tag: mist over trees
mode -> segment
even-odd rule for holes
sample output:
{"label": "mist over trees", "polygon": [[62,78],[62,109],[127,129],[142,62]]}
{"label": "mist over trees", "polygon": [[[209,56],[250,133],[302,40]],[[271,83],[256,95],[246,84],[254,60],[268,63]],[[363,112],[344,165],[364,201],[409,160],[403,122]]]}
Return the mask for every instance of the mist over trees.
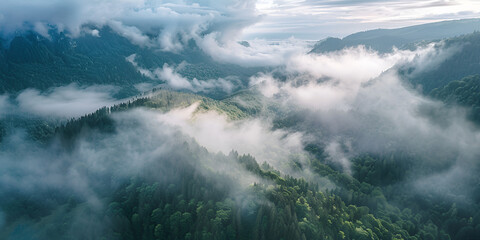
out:
{"label": "mist over trees", "polygon": [[[317,43],[291,38],[283,41],[237,40],[241,33],[265,17],[257,10],[257,1],[165,1],[159,2],[127,1],[119,3],[75,0],[35,6],[24,1],[7,1],[0,13],[0,239],[318,239],[480,239],[480,181],[478,160],[480,156],[479,44],[478,19],[441,22],[396,29],[380,29],[352,34],[342,39],[328,38]],[[23,6],[22,15],[11,14]]]}

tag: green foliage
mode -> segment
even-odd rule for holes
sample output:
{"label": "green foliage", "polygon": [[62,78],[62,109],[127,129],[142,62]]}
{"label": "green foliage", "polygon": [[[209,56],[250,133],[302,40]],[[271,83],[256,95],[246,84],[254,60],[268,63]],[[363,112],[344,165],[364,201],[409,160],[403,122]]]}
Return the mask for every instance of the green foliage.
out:
{"label": "green foliage", "polygon": [[[215,189],[218,184],[210,184],[207,178],[193,173],[194,169],[187,170],[179,183],[166,187],[166,182],[146,183],[140,179],[134,180],[123,188],[119,189],[113,198],[107,213],[115,213],[116,222],[112,222],[113,227],[127,223],[127,225],[120,228],[116,228],[112,234],[124,239],[316,239],[393,239],[394,235],[398,239],[412,239],[406,230],[395,224],[380,220],[371,215],[366,207],[348,206],[337,196],[317,191],[316,186],[303,180],[290,177],[279,179],[277,173],[268,174],[269,170],[261,169],[251,156],[241,156],[233,153],[228,156],[240,163],[248,170],[266,179],[274,180],[274,184],[253,184],[240,195],[232,199],[228,191]],[[123,218],[132,219],[129,225]],[[210,191],[213,195],[207,196]]]}
{"label": "green foliage", "polygon": [[[71,145],[76,137],[83,132],[91,130],[98,130],[105,133],[110,133],[115,131],[115,124],[111,117],[111,113],[129,110],[133,108],[142,107],[149,109],[155,109],[164,112],[176,108],[186,107],[194,103],[199,102],[197,112],[215,111],[220,114],[224,114],[228,119],[235,120],[242,119],[248,116],[247,114],[235,106],[219,101],[193,94],[154,89],[152,92],[145,95],[126,102],[115,105],[111,107],[105,107],[77,119],[72,119],[56,128],[55,131],[57,135],[62,138],[62,143],[67,146]],[[48,138],[43,140],[47,142]],[[51,134],[49,138],[53,137]],[[40,134],[36,132],[34,134]]]}
{"label": "green foliage", "polygon": [[[44,90],[53,87],[76,83],[84,85],[91,84],[110,84],[132,88],[135,83],[150,81],[141,75],[131,64],[126,61],[125,57],[136,52],[140,49],[123,38],[114,35],[110,30],[102,31],[102,37],[85,36],[74,40],[69,38],[62,34],[54,36],[49,40],[34,34],[23,36],[18,36],[11,41],[8,46],[0,47],[0,54],[4,56],[0,64],[0,88],[0,92],[14,92],[29,88],[35,88]],[[136,94],[135,90],[126,90],[121,96]]]}
{"label": "green foliage", "polygon": [[[246,86],[247,79],[264,68],[247,68],[229,64],[223,64],[215,61],[198,48],[193,41],[180,53],[157,51],[132,44],[129,40],[117,34],[109,28],[106,27],[100,30],[100,37],[87,35],[76,38],[71,38],[62,33],[50,32],[51,40],[34,33],[29,33],[17,36],[8,42],[0,38],[0,93],[13,93],[28,88],[34,88],[42,90],[74,83],[81,85],[96,85],[100,84],[117,86],[121,89],[117,94],[118,99],[139,94],[134,85],[140,83],[160,84],[161,80],[153,80],[141,74],[130,62],[126,61],[126,57],[136,53],[136,60],[140,66],[151,70],[163,67],[165,63],[173,67],[185,62],[184,67],[178,70],[181,75],[189,79],[207,80],[234,76],[238,81],[235,87],[240,88]],[[216,98],[225,97],[229,92],[217,91],[205,92],[205,95]]]}
{"label": "green foliage", "polygon": [[[451,52],[453,55],[444,60],[433,67],[409,77],[410,82],[414,85],[421,85],[424,92],[428,94],[434,89],[439,88],[443,88],[451,82],[470,75],[480,74],[480,32],[476,32],[471,34],[445,40],[445,43],[439,47]],[[411,66],[406,68],[400,69],[400,74],[407,76],[411,73],[409,72],[417,66]]]}
{"label": "green foliage", "polygon": [[[298,171],[308,166],[316,177],[328,179],[335,187],[328,187],[283,174],[267,163],[259,164],[252,155],[240,155],[233,150],[228,156],[209,153],[198,145],[185,143],[184,150],[162,159],[155,160],[148,168],[134,177],[115,184],[113,190],[102,192],[101,196],[104,207],[100,212],[90,213],[84,200],[75,199],[70,192],[41,193],[36,196],[13,195],[1,200],[8,227],[0,230],[0,238],[14,235],[15,224],[25,219],[35,223],[35,227],[42,230],[38,236],[48,239],[64,236],[68,239],[104,238],[109,239],[477,239],[480,235],[480,209],[478,205],[457,205],[445,199],[419,196],[400,183],[408,181],[415,158],[405,153],[366,154],[352,159],[352,176],[337,170],[325,161],[326,155],[321,145],[309,144],[305,148],[310,154],[310,162],[305,164],[292,163]],[[199,103],[199,111],[213,110],[225,115],[230,119],[241,119],[258,113],[255,107],[249,108],[234,97],[219,101],[192,94],[159,90],[109,108],[104,108],[78,119],[73,119],[54,130],[64,144],[71,145],[79,134],[90,135],[92,128],[100,134],[110,134],[117,130],[110,114],[141,107],[163,112],[178,107],[185,107],[195,102]],[[238,179],[202,166],[199,159],[213,159],[239,166],[257,178],[251,186],[238,186]],[[102,222],[101,226],[87,225],[86,231],[76,231],[72,234],[71,226],[76,223],[74,217],[80,212],[87,214],[95,222]],[[52,139],[51,124],[42,128],[31,128],[41,136]],[[286,120],[276,122],[276,127],[282,128],[294,122],[286,114]],[[169,169],[169,174],[158,174],[157,170],[167,165]],[[110,175],[100,178],[107,183],[114,180]],[[245,92],[241,99],[249,99],[249,94]],[[254,102],[260,99],[250,99]]]}
{"label": "green foliage", "polygon": [[480,75],[472,75],[474,76],[469,76],[457,81],[452,81],[447,85],[443,87],[434,89],[431,93],[432,97],[439,99],[449,104],[457,104],[469,108],[470,111],[469,116],[471,119],[477,123],[480,123]]}

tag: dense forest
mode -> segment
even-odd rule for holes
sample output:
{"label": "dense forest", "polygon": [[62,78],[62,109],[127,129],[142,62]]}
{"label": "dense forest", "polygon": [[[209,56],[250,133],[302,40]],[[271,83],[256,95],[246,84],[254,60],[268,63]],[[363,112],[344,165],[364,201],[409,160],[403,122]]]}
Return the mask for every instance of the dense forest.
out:
{"label": "dense forest", "polygon": [[[122,87],[116,97],[121,98],[134,96],[142,92],[135,88],[136,83],[149,83],[155,86],[165,81],[152,79],[139,72],[126,58],[134,54],[139,65],[147,69],[153,69],[166,63],[174,67],[184,62],[186,66],[178,71],[186,78],[204,80],[214,79],[235,76],[245,83],[248,78],[264,67],[253,67],[249,68],[236,65],[220,63],[215,61],[199,49],[192,40],[185,50],[179,53],[175,53],[140,47],[132,43],[127,39],[115,33],[112,29],[105,27],[100,32],[101,37],[86,35],[79,38],[72,38],[56,31],[52,30],[50,38],[46,38],[38,34],[32,32],[9,39],[0,39],[0,93],[17,92],[29,88],[34,88],[44,90],[73,83],[80,85],[103,84],[109,84]],[[213,97],[226,96],[221,91],[204,93]]]}
{"label": "dense forest", "polygon": [[479,96],[480,88],[480,75],[473,75],[455,81],[449,82],[445,87],[441,88],[434,89],[431,93],[433,97],[441,100],[451,105],[459,105],[465,107],[470,111],[469,115],[471,119],[477,123],[480,123],[480,94]]}
{"label": "dense forest", "polygon": [[453,81],[459,80],[470,75],[480,74],[480,53],[479,49],[480,32],[476,32],[474,33],[444,40],[438,47],[441,49],[450,49],[446,51],[447,57],[442,61],[431,68],[417,74],[409,75],[413,71],[414,73],[415,66],[407,66],[400,69],[400,73],[407,76],[410,82],[414,85],[420,85],[425,93],[429,93],[434,89],[443,87]]}
{"label": "dense forest", "polygon": [[[240,37],[259,31],[283,35],[275,31],[293,29],[297,23],[284,20],[278,29],[261,23],[265,11],[283,16],[283,1],[263,3],[247,1],[71,1],[32,4],[25,1],[7,1],[0,9],[0,239],[14,240],[75,239],[119,239],[138,240],[185,239],[294,240],[318,239],[341,240],[480,240],[480,149],[480,18],[430,23],[394,29],[377,29],[351,34],[343,38],[328,37],[317,42],[292,37],[284,40]],[[299,5],[296,11],[334,8],[344,13],[349,1],[325,1],[313,7],[311,1],[289,1]],[[451,6],[457,2],[424,4],[395,3],[395,12],[411,12],[407,9]],[[338,26],[352,20],[369,18],[352,18],[345,15]],[[305,19],[299,24],[313,30]],[[419,18],[426,22],[435,15]],[[377,4],[370,0],[364,7]]]}
{"label": "dense forest", "polygon": [[[7,190],[3,192],[1,202],[5,223],[0,236],[16,239],[47,239],[61,236],[65,239],[301,239],[476,239],[480,236],[480,215],[477,203],[459,203],[447,198],[427,197],[418,195],[410,190],[405,182],[415,166],[415,156],[400,152],[381,155],[369,154],[353,158],[353,174],[349,175],[337,170],[337,166],[327,161],[323,146],[312,143],[306,146],[308,162],[298,162],[292,158],[291,166],[293,175],[282,173],[266,162],[259,162],[251,155],[241,155],[234,151],[227,155],[209,152],[194,141],[186,139],[175,144],[168,153],[157,157],[129,177],[120,177],[113,173],[96,173],[90,169],[84,169],[90,178],[103,182],[95,190],[101,202],[101,207],[92,206],[70,190],[56,191],[46,189],[30,195]],[[157,90],[125,103],[102,109],[78,119],[73,119],[51,131],[40,130],[35,139],[52,144],[62,139],[58,155],[74,154],[83,138],[94,142],[107,136],[117,134],[130,123],[119,122],[115,115],[130,112],[138,108],[164,112],[200,101],[198,112],[215,111],[224,114],[230,119],[244,119],[256,114],[262,114],[262,110],[248,112],[238,107],[239,96],[245,100],[256,101],[252,93],[243,92],[238,96],[219,101],[192,94]],[[294,177],[295,173],[311,168],[314,172],[314,178]],[[285,128],[287,120],[277,119],[276,128]],[[249,184],[242,184],[240,179],[250,175],[254,180]],[[228,165],[226,169],[218,170],[211,166]],[[63,163],[63,168],[68,169],[70,163]]]}

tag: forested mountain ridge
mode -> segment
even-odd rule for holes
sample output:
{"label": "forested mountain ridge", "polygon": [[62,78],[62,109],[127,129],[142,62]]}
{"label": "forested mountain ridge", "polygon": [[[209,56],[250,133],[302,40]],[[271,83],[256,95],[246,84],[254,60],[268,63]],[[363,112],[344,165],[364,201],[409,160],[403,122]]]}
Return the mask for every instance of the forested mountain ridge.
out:
{"label": "forested mountain ridge", "polygon": [[[467,76],[480,74],[480,32],[476,31],[469,34],[462,34],[459,36],[447,38],[441,40],[432,41],[433,47],[439,55],[435,56],[436,64],[426,67],[415,62],[411,62],[406,64],[401,64],[394,67],[394,70],[407,81],[415,88],[421,89],[423,93],[427,95],[431,94],[432,90],[439,88],[443,88],[453,81],[459,80]],[[325,44],[339,46],[341,49],[345,47],[341,41],[333,38],[325,39]],[[425,43],[416,46],[412,43],[405,47],[421,48],[425,47]],[[479,22],[476,20],[470,20],[474,22]]]}
{"label": "forested mountain ridge", "polygon": [[[449,12],[480,4],[446,1],[430,3],[361,1],[350,6],[354,1],[276,1],[128,1],[114,2],[109,0],[36,2],[6,0],[0,11],[0,239],[137,239],[148,240],[171,239],[228,239],[431,240],[475,240],[480,239],[480,79],[480,19],[438,22],[397,29],[380,29],[353,34],[342,39],[329,38],[316,44],[296,37],[313,35],[313,26],[339,26],[335,34],[371,26],[388,26],[446,18],[453,15],[436,14],[439,9]],[[281,40],[273,38],[277,30],[287,34],[300,26],[310,33]],[[341,16],[325,23],[307,23],[314,12],[327,16]],[[454,18],[474,15],[474,10],[454,13]],[[270,20],[283,22],[278,28],[269,24]],[[253,38],[260,31],[270,39]],[[371,14],[383,17],[370,22]],[[385,13],[399,13],[385,19]],[[422,13],[412,19],[410,13]]]}
{"label": "forested mountain ridge", "polygon": [[246,118],[249,114],[235,105],[226,103],[199,95],[189,93],[175,92],[170,90],[154,89],[129,100],[109,107],[104,107],[94,112],[78,118],[73,118],[66,121],[54,121],[37,117],[27,118],[23,116],[11,116],[4,119],[0,119],[0,144],[3,137],[8,134],[12,134],[12,130],[16,128],[21,128],[25,129],[29,138],[35,141],[42,142],[50,142],[58,134],[66,138],[72,138],[85,128],[92,129],[99,129],[103,131],[113,131],[114,124],[109,116],[112,113],[126,111],[133,108],[139,108],[154,109],[163,112],[176,108],[186,107],[194,103],[199,102],[198,111],[215,111],[221,114],[225,114],[229,119],[236,120]]}
{"label": "forested mountain ridge", "polygon": [[462,80],[453,81],[442,87],[434,89],[431,93],[432,97],[439,99],[450,105],[454,105],[456,104],[461,106],[466,107],[471,111],[469,116],[474,122],[480,123],[480,75],[474,75],[460,79]]}
{"label": "forested mountain ridge", "polygon": [[[102,236],[108,238],[131,239],[166,239],[294,239],[322,237],[329,236],[333,239],[340,238],[363,238],[368,237],[386,238],[409,235],[398,227],[375,219],[366,208],[347,207],[339,198],[329,194],[318,192],[319,187],[302,179],[297,179],[285,176],[267,164],[260,166],[254,158],[248,155],[240,156],[234,152],[227,156],[221,154],[213,155],[195,143],[184,142],[182,147],[184,151],[171,153],[170,159],[153,162],[151,166],[131,180],[123,181],[118,188],[109,189],[114,192],[103,196],[110,201],[107,208],[99,214],[88,213],[88,206],[67,194],[51,194],[48,205],[37,205],[20,195],[3,199],[2,204],[9,223],[2,233],[3,236],[24,238],[28,232],[14,230],[22,224],[34,228],[46,225],[57,224],[61,221],[68,226],[75,211],[85,211],[89,218],[103,218],[107,226],[100,227],[86,223],[89,228],[98,230],[81,233],[68,227],[59,229],[41,228],[44,230],[28,237],[45,238],[61,235],[71,239]],[[110,118],[111,114],[128,111],[140,107],[157,109],[163,111],[177,107],[184,107],[199,101],[198,111],[218,111],[229,116],[231,120],[246,118],[245,114],[234,106],[196,95],[160,90],[126,103],[102,109],[58,128],[55,132],[61,136],[70,138],[83,129],[83,135],[90,135],[99,130],[105,134],[112,134],[112,129],[117,132],[123,129],[115,128],[116,123]],[[250,186],[242,193],[243,197],[231,196],[231,185],[235,186],[230,175],[215,172],[203,173],[201,158],[212,158],[231,166],[238,164],[259,178],[256,184]],[[170,164],[169,171],[173,171],[174,180],[165,175],[155,175],[153,183],[148,169],[163,169],[165,164]],[[35,222],[31,225],[22,221],[22,204],[28,204],[33,211],[27,217]],[[64,215],[62,219],[55,218],[59,214]],[[73,230],[77,235],[69,235]],[[371,228],[372,224],[377,225],[375,229]],[[274,207],[267,203],[273,201]]]}
{"label": "forested mountain ridge", "polygon": [[[407,166],[414,158],[405,154],[395,154],[384,156],[358,156],[354,161],[354,172],[352,176],[333,169],[327,161],[323,145],[307,145],[308,162],[301,163],[292,158],[292,167],[298,171],[312,169],[316,177],[309,180],[299,177],[293,177],[279,171],[267,163],[261,163],[250,155],[240,155],[234,151],[228,155],[211,153],[193,141],[188,140],[175,142],[168,154],[156,157],[129,178],[120,177],[116,172],[99,173],[89,167],[87,159],[77,159],[78,163],[67,161],[61,164],[68,168],[70,163],[84,166],[76,171],[89,171],[89,178],[109,180],[96,187],[104,207],[95,210],[74,192],[41,192],[34,196],[17,193],[1,199],[7,224],[0,235],[7,238],[35,238],[44,239],[61,236],[67,239],[103,238],[112,239],[312,239],[320,238],[337,239],[475,239],[478,233],[479,216],[467,211],[469,205],[463,206],[452,205],[447,201],[428,198],[422,201],[414,194],[404,194],[408,190],[396,185],[400,183],[408,170]],[[152,109],[159,112],[164,112],[198,103],[198,114],[212,110],[226,115],[232,121],[246,119],[261,110],[249,113],[233,104],[248,100],[250,105],[262,100],[247,92],[219,101],[193,94],[159,90],[109,108],[104,108],[58,127],[53,133],[59,137],[73,140],[72,145],[59,152],[74,159],[76,150],[85,139],[95,142],[99,139],[116,140],[109,138],[124,132],[133,124],[118,117],[131,112],[137,115],[136,109]],[[252,184],[246,186],[238,183],[251,174],[254,178]],[[212,167],[222,165],[231,167],[226,172]],[[134,122],[139,130],[134,130],[136,134],[144,134],[138,124]],[[152,141],[162,145],[161,140],[148,137]],[[407,208],[401,205],[407,201],[413,201]],[[241,171],[241,175],[234,174],[229,171]],[[48,201],[41,200],[42,196],[48,196]],[[99,148],[106,143],[100,140]],[[101,220],[102,224],[91,224]],[[59,223],[65,227],[58,228]],[[78,231],[83,228],[89,231]]]}
{"label": "forested mountain ridge", "polygon": [[340,50],[347,47],[354,47],[359,45],[363,45],[367,47],[382,53],[391,52],[393,47],[400,48],[404,48],[411,44],[426,41],[441,40],[471,33],[480,30],[480,19],[466,19],[464,20],[447,21],[418,25],[394,29],[378,29],[355,33],[347,36],[341,39],[337,38],[328,38],[317,43],[311,51],[311,53],[323,53]]}
{"label": "forested mountain ridge", "polygon": [[421,86],[424,92],[428,94],[431,91],[436,88],[442,88],[452,81],[458,80],[471,75],[480,74],[480,32],[476,32],[471,34],[444,40],[441,48],[443,48],[447,51],[452,51],[451,56],[441,61],[438,65],[432,66],[433,67],[412,76],[408,76],[410,72],[417,67],[415,66],[406,65],[408,66],[400,69],[399,74],[406,75],[411,83],[415,86]]}
{"label": "forested mountain ridge", "polygon": [[120,88],[119,98],[134,96],[142,92],[135,88],[136,84],[145,83],[156,85],[166,82],[164,80],[152,79],[144,75],[131,63],[125,59],[133,54],[137,55],[135,60],[139,66],[148,69],[162,68],[166,64],[175,67],[183,62],[187,65],[178,72],[187,78],[205,80],[236,76],[243,82],[261,68],[247,68],[235,65],[216,62],[196,46],[195,41],[190,41],[186,48],[178,52],[170,52],[136,45],[114,32],[110,28],[106,27],[99,31],[99,36],[94,36],[87,34],[74,38],[70,37],[62,32],[58,33],[52,30],[49,38],[30,32],[16,36],[8,40],[0,39],[0,93],[15,93],[28,88],[43,90],[75,83],[81,86],[94,84],[101,85],[112,85]]}
{"label": "forested mountain ridge", "polygon": [[14,92],[29,88],[47,89],[52,87],[65,85],[74,82],[80,84],[111,84],[126,85],[133,89],[133,84],[149,80],[143,76],[129,63],[125,61],[125,57],[141,49],[133,45],[126,39],[115,36],[107,30],[102,32],[102,39],[88,35],[77,39],[70,39],[62,33],[53,35],[50,39],[32,33],[15,37],[9,42],[5,42],[0,50],[0,68],[2,92]]}
{"label": "forested mountain ridge", "polygon": [[[177,108],[183,108],[198,102],[199,104],[196,112],[213,111],[226,115],[228,119],[235,120],[246,118],[249,115],[234,105],[226,104],[222,101],[215,100],[210,98],[194,94],[177,92],[167,90],[155,89],[150,92],[123,103],[118,104],[111,107],[107,107],[100,109],[93,113],[81,117],[77,119],[73,119],[59,126],[55,129],[55,133],[64,138],[70,139],[76,137],[83,129],[98,129],[102,131],[109,132],[114,131],[115,127],[114,123],[110,117],[112,113],[127,111],[136,108],[140,108],[153,109],[158,111],[165,112]],[[46,137],[49,138],[54,136],[52,135]]]}

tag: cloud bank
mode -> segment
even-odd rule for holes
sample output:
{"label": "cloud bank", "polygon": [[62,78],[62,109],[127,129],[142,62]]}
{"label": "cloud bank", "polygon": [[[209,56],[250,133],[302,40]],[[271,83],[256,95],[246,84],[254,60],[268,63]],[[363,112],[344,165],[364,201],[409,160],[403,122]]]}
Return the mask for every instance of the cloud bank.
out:
{"label": "cloud bank", "polygon": [[302,133],[293,133],[281,130],[272,131],[268,121],[260,119],[250,119],[233,121],[229,121],[226,116],[221,115],[214,111],[204,112],[198,112],[198,102],[184,109],[173,110],[163,115],[159,115],[157,119],[179,129],[184,134],[192,137],[201,145],[205,147],[212,152],[220,152],[227,154],[234,150],[241,154],[250,154],[256,158],[258,162],[266,162],[274,166],[279,167],[283,164],[288,163],[289,156],[303,153]]}
{"label": "cloud bank", "polygon": [[47,119],[66,119],[80,117],[86,114],[94,112],[98,109],[107,106],[111,106],[122,101],[115,98],[114,95],[117,91],[115,87],[103,85],[79,86],[74,84],[52,88],[42,92],[36,89],[27,89],[22,91],[15,96],[3,95],[0,96],[0,116],[3,117],[9,115],[22,115],[35,116]]}
{"label": "cloud bank", "polygon": [[314,0],[298,1],[268,0],[258,0],[257,5],[258,12],[267,15],[262,21],[245,31],[246,39],[253,38],[284,39],[293,36],[301,39],[318,40],[331,36],[336,37],[344,37],[353,33],[372,29],[383,28],[389,29],[434,22],[438,21],[473,18],[478,18],[480,5],[476,0],[455,0],[451,1],[445,0],[401,1],[394,0],[380,1],[375,0],[359,1],[338,0],[318,1]]}
{"label": "cloud bank", "polygon": [[[28,194],[44,191],[66,191],[94,206],[101,207],[101,191],[115,188],[125,180],[135,176],[140,176],[153,179],[157,176],[169,176],[173,178],[168,161],[183,161],[188,164],[200,164],[198,170],[207,175],[212,171],[226,175],[236,179],[245,187],[253,183],[262,181],[245,170],[234,161],[222,162],[213,156],[217,154],[227,155],[234,150],[241,154],[249,154],[256,158],[259,163],[266,162],[281,169],[289,170],[287,163],[291,155],[303,154],[302,135],[281,130],[271,131],[271,126],[258,119],[250,119],[231,121],[219,112],[200,110],[198,102],[185,108],[174,109],[164,113],[155,110],[137,109],[111,114],[116,131],[112,133],[97,132],[93,130],[86,134],[77,137],[71,150],[64,149],[60,142],[55,141],[49,146],[39,146],[34,142],[25,139],[25,134],[21,131],[14,131],[4,139],[0,148],[0,162],[3,166],[0,172],[0,197],[11,191]],[[152,176],[147,172],[155,165],[155,172]],[[96,181],[106,177],[112,180],[105,182]]]}
{"label": "cloud bank", "polygon": [[221,91],[225,93],[229,94],[240,85],[240,80],[237,78],[239,77],[231,76],[223,78],[204,80],[199,80],[196,78],[191,79],[191,80],[184,77],[178,72],[185,67],[189,63],[183,62],[175,67],[168,65],[170,64],[165,63],[162,68],[156,68],[152,70],[140,67],[135,60],[137,54],[132,54],[125,59],[132,64],[141,74],[151,79],[155,80],[159,80],[167,84],[171,88],[175,90],[187,90],[193,92],[206,92]]}
{"label": "cloud bank", "polygon": [[77,0],[60,1],[56,0],[46,2],[37,0],[33,1],[22,0],[18,1],[7,0],[2,3],[0,11],[0,32],[4,37],[14,34],[19,31],[34,31],[48,38],[49,31],[65,31],[73,37],[86,33],[98,36],[98,29],[107,26],[136,44],[147,47],[158,47],[167,51],[180,51],[188,41],[195,38],[200,39],[211,34],[215,35],[216,41],[223,42],[232,40],[241,33],[242,29],[258,21],[259,17],[255,8],[255,1],[245,1],[233,0],[217,2],[209,1],[182,1],[172,0],[166,1],[124,0],[117,1],[105,0],[98,1],[94,0],[81,1]]}
{"label": "cloud bank", "polygon": [[[198,103],[183,109],[175,109],[165,113],[152,110],[136,109],[111,115],[117,130],[113,133],[105,133],[90,131],[88,135],[79,135],[70,151],[55,142],[47,147],[26,140],[21,132],[9,135],[0,146],[0,163],[3,167],[0,171],[0,212],[11,194],[26,196],[40,204],[48,204],[51,200],[43,198],[44,194],[52,194],[61,199],[63,195],[82,204],[67,211],[76,211],[82,208],[90,209],[93,213],[89,218],[81,216],[80,219],[95,219],[95,213],[99,213],[108,207],[104,202],[106,196],[111,197],[112,192],[130,179],[136,177],[161,182],[174,182],[181,181],[181,175],[176,172],[188,165],[194,168],[196,173],[209,177],[219,174],[234,180],[235,185],[229,186],[232,199],[238,194],[245,196],[244,190],[253,183],[265,182],[247,170],[232,157],[224,155],[238,148],[240,153],[253,153],[257,160],[263,160],[277,165],[297,150],[302,151],[299,136],[282,131],[271,132],[263,123],[255,122],[253,129],[251,119],[244,122],[229,122],[224,116],[214,112],[197,111]],[[67,226],[76,223],[75,219],[63,222]],[[48,217],[40,221],[49,222]],[[63,209],[59,207],[55,211]],[[223,182],[218,185],[229,183]]]}
{"label": "cloud bank", "polygon": [[[469,195],[467,190],[458,191],[454,188],[444,188],[460,183],[467,184],[465,176],[474,176],[470,167],[480,155],[480,151],[475,147],[480,143],[480,133],[466,117],[466,111],[459,107],[451,108],[438,101],[423,96],[419,91],[412,89],[406,81],[397,74],[398,67],[414,63],[416,67],[413,71],[424,71],[432,67],[431,59],[433,55],[439,62],[458,50],[458,45],[446,50],[430,45],[414,51],[395,51],[390,54],[381,55],[361,47],[348,49],[324,55],[301,55],[292,58],[286,63],[286,67],[270,73],[262,73],[251,79],[251,86],[259,89],[264,96],[282,103],[287,113],[294,114],[298,120],[295,125],[296,130],[308,132],[310,137],[322,145],[329,156],[327,160],[340,164],[346,172],[351,172],[350,158],[366,153],[381,154],[396,152],[406,152],[416,159],[417,177],[416,187],[423,186],[420,182],[424,181],[429,183],[429,190],[440,194],[444,189],[452,195]],[[425,171],[432,168],[441,169],[448,172],[446,180],[449,184],[432,181],[433,175],[440,173]]]}

